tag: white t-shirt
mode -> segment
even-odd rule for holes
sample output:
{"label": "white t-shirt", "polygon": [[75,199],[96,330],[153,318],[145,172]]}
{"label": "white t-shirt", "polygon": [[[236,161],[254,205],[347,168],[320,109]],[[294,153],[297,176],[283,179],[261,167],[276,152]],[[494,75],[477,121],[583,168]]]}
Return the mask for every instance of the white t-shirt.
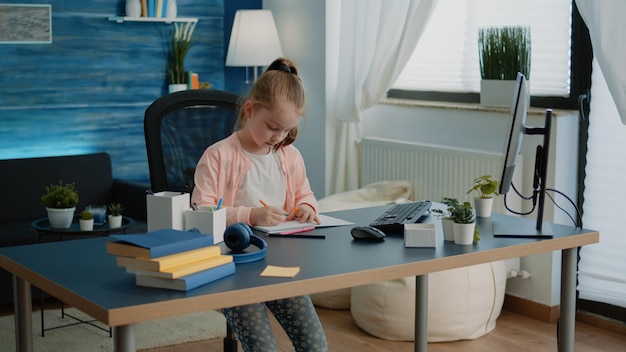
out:
{"label": "white t-shirt", "polygon": [[245,175],[238,191],[234,206],[262,206],[259,200],[263,200],[268,205],[283,209],[286,195],[286,181],[280,169],[280,162],[277,154],[273,150],[265,155],[257,155],[246,152],[246,154],[252,161],[252,166]]}

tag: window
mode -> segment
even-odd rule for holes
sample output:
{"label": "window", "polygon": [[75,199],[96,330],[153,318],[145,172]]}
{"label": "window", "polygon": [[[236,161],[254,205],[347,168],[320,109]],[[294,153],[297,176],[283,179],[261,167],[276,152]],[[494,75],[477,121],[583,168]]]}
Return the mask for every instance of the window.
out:
{"label": "window", "polygon": [[471,0],[465,1],[439,0],[428,25],[409,62],[389,92],[388,97],[474,102],[479,101],[480,79],[477,37],[479,27],[514,25],[526,25],[531,27],[531,39],[532,45],[530,83],[533,106],[544,106],[549,101],[552,108],[576,108],[576,100],[580,91],[575,81],[575,73],[578,68],[573,49],[577,39],[576,17],[572,15],[572,0],[547,1],[543,0],[512,1],[490,0]]}

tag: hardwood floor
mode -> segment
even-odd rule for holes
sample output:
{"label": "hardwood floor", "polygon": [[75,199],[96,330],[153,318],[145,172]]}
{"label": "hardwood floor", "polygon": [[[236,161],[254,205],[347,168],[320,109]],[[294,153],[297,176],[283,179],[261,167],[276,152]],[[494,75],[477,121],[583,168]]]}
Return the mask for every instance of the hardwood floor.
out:
{"label": "hardwood floor", "polygon": [[[557,351],[556,324],[546,323],[504,310],[497,320],[496,328],[489,334],[477,339],[442,343],[428,343],[428,352],[495,352],[505,351],[509,352],[524,351],[540,352]],[[386,341],[369,335],[358,328],[352,319],[349,310],[333,310],[318,308],[318,313],[327,335],[331,351],[388,352],[406,352],[413,351],[413,342]],[[622,324],[615,329],[586,317],[584,322],[579,320],[576,324],[575,352],[622,352],[626,343],[626,330]],[[223,352],[223,342],[220,338],[173,346],[143,350],[140,352]],[[287,336],[270,314],[280,352],[294,351]],[[0,315],[12,314],[12,305],[0,306]],[[57,308],[58,304],[47,302],[47,308]],[[37,309],[38,305],[33,305],[33,310]]]}
{"label": "hardwood floor", "polygon": [[[556,332],[557,328],[556,324],[545,323],[513,313],[507,311],[503,311],[497,321],[496,328],[489,334],[474,340],[440,343],[428,343],[429,352],[450,352],[454,351],[475,352],[498,352],[502,351],[513,352],[517,351],[552,352],[557,351]],[[413,342],[399,342],[382,340],[369,335],[358,328],[354,323],[348,310],[333,310],[318,308],[318,313],[325,329],[329,343],[330,351],[389,352],[406,352],[413,351]],[[580,352],[622,352],[626,343],[626,335],[593,326],[589,324],[577,321],[576,326],[575,351]],[[144,350],[141,352],[222,352],[223,348],[221,338],[176,346]],[[275,320],[272,320],[275,335],[279,344],[279,351],[285,352],[293,350],[286,335]]]}

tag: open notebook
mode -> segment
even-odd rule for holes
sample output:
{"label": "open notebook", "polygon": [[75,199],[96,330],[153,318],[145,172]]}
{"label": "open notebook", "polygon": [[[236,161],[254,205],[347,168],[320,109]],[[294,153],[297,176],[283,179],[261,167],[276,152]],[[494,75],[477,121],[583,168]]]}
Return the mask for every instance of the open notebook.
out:
{"label": "open notebook", "polygon": [[269,233],[277,233],[285,231],[298,229],[310,227],[314,226],[318,228],[323,227],[333,227],[338,226],[353,225],[354,223],[322,214],[319,215],[320,221],[319,225],[312,223],[301,223],[297,220],[288,221],[288,222],[281,223],[275,226],[254,226],[255,229]]}

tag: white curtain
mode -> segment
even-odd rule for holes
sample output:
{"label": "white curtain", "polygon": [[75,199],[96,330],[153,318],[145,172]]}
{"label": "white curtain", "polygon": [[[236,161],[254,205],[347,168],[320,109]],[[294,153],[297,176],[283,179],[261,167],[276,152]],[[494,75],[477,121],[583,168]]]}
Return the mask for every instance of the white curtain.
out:
{"label": "white curtain", "polygon": [[605,0],[601,1],[577,0],[577,6],[589,30],[595,58],[593,67],[589,124],[589,133],[584,198],[584,227],[598,230],[600,234],[600,243],[581,247],[578,280],[579,298],[626,307],[626,239],[626,228],[622,223],[624,216],[623,204],[626,197],[626,186],[624,179],[626,172],[626,71],[621,67],[626,60],[626,21],[622,18],[626,12],[626,2],[619,0]]}
{"label": "white curtain", "polygon": [[334,113],[337,123],[336,146],[331,173],[331,194],[359,188],[359,156],[357,147],[361,137],[360,115],[365,110],[379,102],[399,74],[410,57],[426,25],[435,6],[436,0],[396,0],[392,1],[374,0],[343,0],[341,6],[337,85],[337,102]]}
{"label": "white curtain", "polygon": [[589,30],[595,57],[598,61],[607,83],[608,88],[615,102],[623,124],[626,124],[626,71],[623,66],[626,61],[626,41],[623,37],[626,33],[626,22],[624,18],[626,14],[626,2],[622,0],[576,0],[576,4],[583,19]]}

